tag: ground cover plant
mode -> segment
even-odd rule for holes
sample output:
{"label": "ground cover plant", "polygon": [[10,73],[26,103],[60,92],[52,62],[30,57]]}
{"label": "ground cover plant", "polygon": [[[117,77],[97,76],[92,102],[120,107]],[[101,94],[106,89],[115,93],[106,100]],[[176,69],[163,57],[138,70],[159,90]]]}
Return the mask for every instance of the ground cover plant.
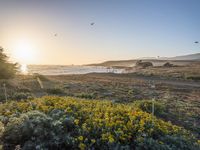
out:
{"label": "ground cover plant", "polygon": [[200,148],[198,139],[188,131],[180,127],[152,116],[151,114],[143,111],[134,104],[131,103],[127,104],[121,104],[104,100],[90,100],[67,97],[44,97],[33,100],[19,101],[12,101],[8,103],[4,103],[0,105],[0,138],[2,149],[15,149],[16,147],[24,149],[85,149],[161,149],[165,150],[178,149],[189,149],[194,150]]}

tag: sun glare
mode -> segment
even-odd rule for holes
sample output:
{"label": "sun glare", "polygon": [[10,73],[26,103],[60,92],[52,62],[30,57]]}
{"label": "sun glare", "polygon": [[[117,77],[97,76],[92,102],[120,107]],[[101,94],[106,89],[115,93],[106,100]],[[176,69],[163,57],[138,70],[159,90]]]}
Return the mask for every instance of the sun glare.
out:
{"label": "sun glare", "polygon": [[27,74],[28,73],[28,69],[26,64],[22,64],[20,68],[21,73],[23,74]]}
{"label": "sun glare", "polygon": [[34,63],[36,56],[35,51],[33,47],[29,41],[25,40],[21,40],[17,42],[14,48],[14,52],[13,54],[16,59],[21,63],[30,64],[30,63]]}

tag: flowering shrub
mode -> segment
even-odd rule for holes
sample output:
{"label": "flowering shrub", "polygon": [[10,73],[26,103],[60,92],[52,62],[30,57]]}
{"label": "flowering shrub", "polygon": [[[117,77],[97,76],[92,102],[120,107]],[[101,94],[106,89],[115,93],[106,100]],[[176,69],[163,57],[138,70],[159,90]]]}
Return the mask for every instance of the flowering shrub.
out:
{"label": "flowering shrub", "polygon": [[119,104],[108,101],[86,100],[77,99],[69,97],[65,98],[57,97],[43,97],[38,99],[27,101],[14,102],[14,101],[0,105],[0,120],[4,129],[1,138],[2,144],[4,149],[14,149],[17,145],[25,149],[95,149],[190,149],[199,149],[198,142],[192,134],[180,127],[172,125],[173,124],[161,120],[151,116],[151,114],[144,112],[133,104]]}
{"label": "flowering shrub", "polygon": [[135,101],[134,103],[137,107],[146,112],[151,113],[152,111],[152,103],[154,103],[154,109],[155,107],[154,112],[154,114],[158,117],[163,117],[165,116],[167,111],[168,111],[165,106],[165,104],[163,104],[160,102],[156,101],[152,102],[152,100],[138,100],[140,101]]}
{"label": "flowering shrub", "polygon": [[16,92],[18,93],[14,93],[11,97],[11,98],[16,100],[29,99],[33,99],[34,96],[29,92]]}
{"label": "flowering shrub", "polygon": [[29,111],[29,112],[22,114],[18,117],[14,117],[10,118],[5,131],[3,135],[2,140],[4,144],[4,149],[12,149],[17,145],[23,145],[24,150],[25,149],[35,149],[35,148],[39,149],[47,147],[56,148],[57,148],[57,145],[68,147],[70,147],[70,144],[65,145],[66,141],[63,141],[67,139],[70,140],[67,130],[63,125],[62,118],[55,120],[49,116],[41,112],[37,111]]}
{"label": "flowering shrub", "polygon": [[1,137],[4,131],[4,125],[1,121],[0,123],[0,137]]}

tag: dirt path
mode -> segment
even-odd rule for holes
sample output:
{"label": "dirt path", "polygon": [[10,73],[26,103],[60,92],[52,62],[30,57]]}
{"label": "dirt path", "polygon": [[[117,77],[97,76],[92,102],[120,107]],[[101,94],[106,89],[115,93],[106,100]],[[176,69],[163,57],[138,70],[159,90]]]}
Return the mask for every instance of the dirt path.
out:
{"label": "dirt path", "polygon": [[183,80],[167,79],[156,77],[151,77],[137,76],[132,77],[136,79],[141,79],[147,81],[157,82],[166,84],[176,86],[180,86],[186,88],[186,87],[190,88],[188,87],[193,88],[200,88],[200,82],[188,81]]}
{"label": "dirt path", "polygon": [[153,76],[145,76],[133,74],[106,74],[102,73],[102,74],[93,73],[92,74],[88,74],[88,76],[90,76],[104,78],[110,77],[111,78],[119,78],[117,77],[124,78],[129,78],[138,80],[142,80],[146,82],[150,82],[161,83],[174,86],[178,87],[187,88],[195,88],[200,89],[200,82],[198,81],[183,80],[179,79],[174,79],[164,78]]}

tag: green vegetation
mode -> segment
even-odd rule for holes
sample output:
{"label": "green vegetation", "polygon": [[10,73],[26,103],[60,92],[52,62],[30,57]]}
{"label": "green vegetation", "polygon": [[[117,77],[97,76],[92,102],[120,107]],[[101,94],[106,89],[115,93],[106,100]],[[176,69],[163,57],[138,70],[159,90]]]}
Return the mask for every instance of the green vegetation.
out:
{"label": "green vegetation", "polygon": [[59,97],[43,97],[38,99],[22,101],[18,102],[12,101],[0,105],[0,143],[4,149],[15,149],[16,147],[24,149],[133,149],[144,150],[150,149],[155,150],[159,149],[168,150],[175,150],[179,149],[196,150],[200,149],[198,140],[188,131],[181,127],[173,125],[169,122],[165,122],[152,116],[152,115],[141,110],[140,108],[146,109],[148,112],[148,106],[138,104],[138,106],[134,103],[124,104],[114,103],[110,101],[100,100],[86,100],[69,97],[65,98]]}
{"label": "green vegetation", "polygon": [[8,56],[3,52],[3,48],[0,47],[0,79],[8,79],[14,77],[15,73],[16,75],[17,69],[17,64],[15,64],[8,62]]}
{"label": "green vegetation", "polygon": [[80,98],[91,99],[95,99],[96,98],[95,93],[87,93],[81,92],[83,93],[79,93],[75,95],[76,97]]}
{"label": "green vegetation", "polygon": [[31,93],[27,92],[17,92],[13,94],[11,98],[17,100],[31,99],[34,97]]}
{"label": "green vegetation", "polygon": [[[33,99],[34,97],[38,97],[50,95],[65,96],[70,96],[87,99],[98,99],[100,100],[107,99],[113,102],[123,103],[126,104],[133,103],[142,110],[146,112],[151,113],[151,109],[152,105],[151,99],[154,98],[155,100],[155,115],[161,119],[166,121],[170,121],[174,124],[183,127],[199,137],[200,137],[200,105],[199,101],[200,95],[199,88],[192,87],[187,87],[186,85],[178,86],[174,86],[157,82],[154,90],[150,89],[149,83],[148,83],[143,80],[136,80],[132,74],[122,74],[118,75],[112,74],[88,74],[86,75],[78,75],[56,76],[44,76],[40,75],[29,76],[17,76],[13,79],[6,80],[0,80],[0,85],[6,84],[7,91],[8,101],[13,100]],[[1,86],[0,91],[0,102],[5,102],[5,98],[3,86]],[[38,76],[41,80],[44,87],[45,88],[41,88],[37,80]]]}
{"label": "green vegetation", "polygon": [[156,101],[152,102],[152,100],[138,100],[140,101],[135,101],[134,104],[139,108],[144,111],[148,113],[151,113],[152,111],[152,103],[154,103],[154,111],[155,109],[154,114],[154,115],[160,118],[166,117],[167,115],[167,111],[168,111],[164,104],[165,103],[163,103]]}
{"label": "green vegetation", "polygon": [[184,78],[191,80],[193,80],[200,81],[200,76],[198,75],[188,75]]}
{"label": "green vegetation", "polygon": [[55,95],[59,94],[63,94],[65,92],[60,88],[53,88],[49,89],[50,88],[46,89],[46,92],[49,94]]}

